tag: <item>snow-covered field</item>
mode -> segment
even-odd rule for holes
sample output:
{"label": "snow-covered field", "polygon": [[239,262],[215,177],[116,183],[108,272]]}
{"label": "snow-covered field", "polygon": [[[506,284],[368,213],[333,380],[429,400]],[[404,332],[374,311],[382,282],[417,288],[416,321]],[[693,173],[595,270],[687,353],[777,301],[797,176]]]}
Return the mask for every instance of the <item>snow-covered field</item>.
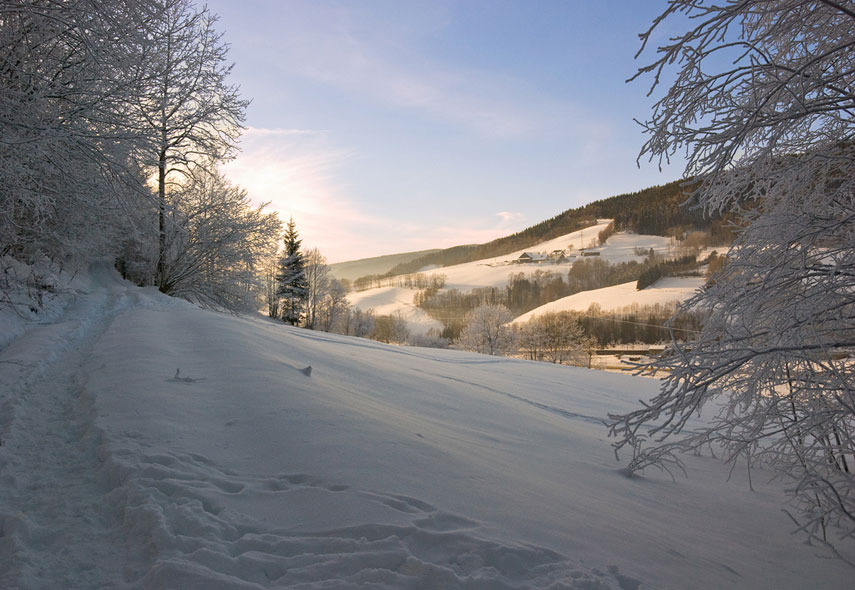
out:
{"label": "snow-covered field", "polygon": [[598,304],[603,311],[616,311],[635,304],[644,305],[666,304],[684,301],[693,295],[707,280],[703,277],[664,277],[645,289],[637,290],[635,281],[609,287],[581,292],[546,304],[515,318],[514,323],[525,323],[535,316],[547,312],[576,311],[586,311],[594,303]]}
{"label": "snow-covered field", "polygon": [[[510,275],[520,273],[530,274],[540,270],[565,275],[579,257],[581,247],[598,253],[599,258],[614,264],[645,258],[635,253],[640,249],[646,251],[652,248],[659,256],[671,256],[671,246],[669,238],[620,232],[612,236],[601,246],[588,248],[597,240],[598,233],[606,228],[611,220],[602,219],[594,226],[555,238],[532,247],[503,256],[424,271],[426,275],[441,274],[446,276],[445,289],[457,289],[466,292],[479,287],[504,287],[509,281]],[[379,314],[390,314],[399,311],[406,317],[411,331],[415,333],[424,333],[432,327],[442,328],[441,323],[430,319],[424,312],[413,304],[413,297],[419,291],[414,289],[382,287],[348,294],[348,299],[356,307],[366,310],[372,308]],[[512,263],[526,251],[548,253],[555,250],[565,250],[569,256],[564,263],[522,264]],[[623,305],[629,305],[636,301],[640,302],[652,298],[648,295],[639,295],[632,293]],[[623,296],[629,296],[628,290]]]}
{"label": "snow-covered field", "polygon": [[359,292],[348,293],[348,301],[356,307],[364,310],[373,309],[377,315],[391,315],[399,311],[406,320],[410,332],[416,334],[425,334],[432,328],[442,331],[443,327],[442,323],[431,318],[425,311],[413,304],[414,298],[419,290],[400,287],[383,287]]}
{"label": "snow-covered field", "polygon": [[627,479],[615,460],[601,420],[610,412],[625,411],[656,390],[655,380],[444,350],[392,347],[369,341],[297,329],[266,320],[213,313],[122,282],[105,266],[79,286],[66,310],[50,320],[31,324],[0,352],[0,588],[221,588],[370,589],[851,588],[852,569],[801,542],[781,508],[783,492],[760,471],[753,472],[755,492],[749,490],[741,466],[728,479],[728,468],[712,457],[687,457],[691,477],[674,481],[658,473]]}

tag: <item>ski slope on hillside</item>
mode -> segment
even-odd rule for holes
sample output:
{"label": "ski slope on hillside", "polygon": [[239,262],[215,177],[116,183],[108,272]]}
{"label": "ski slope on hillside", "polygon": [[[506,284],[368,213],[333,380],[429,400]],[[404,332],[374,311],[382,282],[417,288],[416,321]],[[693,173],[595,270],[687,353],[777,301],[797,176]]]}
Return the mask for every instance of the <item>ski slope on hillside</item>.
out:
{"label": "ski slope on hillside", "polygon": [[741,466],[728,478],[728,468],[712,457],[687,457],[690,478],[673,481],[659,474],[627,479],[615,460],[602,421],[609,412],[625,411],[656,390],[655,380],[459,352],[388,346],[369,341],[298,329],[262,319],[216,314],[124,283],[103,266],[55,319],[32,324],[0,352],[0,438],[0,588],[420,589],[847,588],[852,570],[791,534],[792,524],[781,511],[782,490],[756,469],[752,493]]}

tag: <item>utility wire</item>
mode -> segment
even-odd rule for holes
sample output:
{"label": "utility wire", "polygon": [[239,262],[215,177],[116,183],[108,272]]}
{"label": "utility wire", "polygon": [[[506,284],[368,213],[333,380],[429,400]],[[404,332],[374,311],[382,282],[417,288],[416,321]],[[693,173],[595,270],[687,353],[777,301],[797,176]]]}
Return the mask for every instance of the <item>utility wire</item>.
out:
{"label": "utility wire", "polygon": [[699,334],[703,333],[701,331],[692,329],[671,327],[661,325],[647,324],[638,322],[634,322],[629,320],[625,320],[610,316],[594,316],[578,313],[577,315],[580,317],[599,320],[606,320],[640,326],[647,327],[660,328],[664,330],[671,330]]}

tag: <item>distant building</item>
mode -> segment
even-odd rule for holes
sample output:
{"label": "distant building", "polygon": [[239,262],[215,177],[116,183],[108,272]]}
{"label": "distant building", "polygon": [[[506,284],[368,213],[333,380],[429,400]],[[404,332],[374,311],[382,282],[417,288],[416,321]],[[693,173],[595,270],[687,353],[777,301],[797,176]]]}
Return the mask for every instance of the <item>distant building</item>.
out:
{"label": "distant building", "polygon": [[537,252],[524,252],[517,260],[518,263],[542,263],[548,260],[548,256]]}
{"label": "distant building", "polygon": [[596,256],[600,256],[602,252],[598,251],[594,251],[589,250],[581,252],[583,257]]}

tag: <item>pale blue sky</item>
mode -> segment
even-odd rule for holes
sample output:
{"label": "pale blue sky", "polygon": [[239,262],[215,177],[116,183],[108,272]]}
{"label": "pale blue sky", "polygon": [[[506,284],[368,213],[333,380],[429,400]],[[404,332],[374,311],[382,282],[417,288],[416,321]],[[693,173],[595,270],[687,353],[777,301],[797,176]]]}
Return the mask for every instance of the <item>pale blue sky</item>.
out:
{"label": "pale blue sky", "polygon": [[633,118],[646,118],[650,107],[646,83],[624,83],[640,64],[632,58],[639,47],[638,36],[666,3],[650,0],[483,1],[479,0],[434,1],[214,0],[207,4],[218,16],[235,65],[232,79],[251,100],[240,158],[225,167],[226,174],[259,201],[271,201],[283,218],[294,217],[306,247],[318,246],[331,262],[420,249],[486,241],[507,234],[593,200],[674,180],[682,172],[677,165],[660,173],[656,165],[635,162],[643,137]]}

